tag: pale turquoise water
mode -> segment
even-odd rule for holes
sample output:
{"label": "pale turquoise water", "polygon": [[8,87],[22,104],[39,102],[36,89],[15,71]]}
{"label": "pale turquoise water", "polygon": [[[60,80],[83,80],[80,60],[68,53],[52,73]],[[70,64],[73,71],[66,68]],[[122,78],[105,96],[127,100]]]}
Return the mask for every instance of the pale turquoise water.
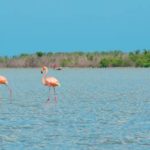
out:
{"label": "pale turquoise water", "polygon": [[67,69],[60,71],[55,71],[51,70],[51,74],[57,77],[63,85],[57,89],[58,97],[58,103],[56,103],[52,100],[49,105],[45,105],[48,93],[48,89],[41,84],[41,78],[40,69],[0,69],[0,74],[7,76],[9,78],[10,84],[13,90],[13,103],[9,104],[7,89],[3,86],[0,87],[0,91],[2,94],[3,100],[0,106],[0,150],[82,150],[129,150],[150,150],[150,69],[118,68],[120,69]]}

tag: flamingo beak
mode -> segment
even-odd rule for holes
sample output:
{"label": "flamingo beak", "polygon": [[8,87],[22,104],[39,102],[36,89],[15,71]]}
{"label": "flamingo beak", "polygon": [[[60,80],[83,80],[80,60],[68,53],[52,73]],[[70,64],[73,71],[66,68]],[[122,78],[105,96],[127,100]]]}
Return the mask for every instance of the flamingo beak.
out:
{"label": "flamingo beak", "polygon": [[43,74],[43,71],[41,69],[41,74]]}

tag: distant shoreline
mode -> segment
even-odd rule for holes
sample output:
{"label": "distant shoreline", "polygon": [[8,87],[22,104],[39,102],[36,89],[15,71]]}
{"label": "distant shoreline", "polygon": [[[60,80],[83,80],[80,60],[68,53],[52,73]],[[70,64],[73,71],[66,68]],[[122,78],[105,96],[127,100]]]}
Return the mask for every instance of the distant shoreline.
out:
{"label": "distant shoreline", "polygon": [[[90,67],[64,67],[63,66],[62,71],[65,70],[69,69],[67,70],[71,69],[69,70],[74,69],[84,69],[82,70],[87,69],[92,69],[90,70],[94,69],[92,70],[97,69],[107,69],[105,70],[110,69],[150,69],[150,67],[134,67],[130,66],[132,67],[108,67],[104,68],[100,67],[92,67],[94,68]],[[0,69],[3,69],[1,70],[6,69],[41,69],[41,67],[0,67]],[[60,71],[52,68],[48,68],[51,70],[55,70],[59,72]]]}
{"label": "distant shoreline", "polygon": [[2,57],[0,57],[0,68],[38,68],[44,65],[45,65],[50,68],[61,70],[61,68],[65,67],[74,68],[105,68],[126,67],[150,67],[150,50],[145,50],[139,51],[141,50],[136,50],[132,52],[126,53],[119,50],[113,50],[115,51],[103,52],[69,52],[71,53],[65,52],[59,52],[55,53],[51,52],[45,53],[41,51],[39,51],[33,54],[28,54],[24,53],[17,56],[7,57],[8,56]]}

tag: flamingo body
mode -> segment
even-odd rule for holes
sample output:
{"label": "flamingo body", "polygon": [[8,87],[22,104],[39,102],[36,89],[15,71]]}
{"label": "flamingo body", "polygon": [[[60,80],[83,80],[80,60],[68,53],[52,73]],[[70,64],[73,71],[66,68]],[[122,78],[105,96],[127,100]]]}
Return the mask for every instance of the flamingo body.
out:
{"label": "flamingo body", "polygon": [[0,76],[0,84],[8,84],[8,81],[6,77],[2,76]]}
{"label": "flamingo body", "polygon": [[60,85],[59,81],[55,78],[53,77],[46,77],[45,80],[45,85],[51,87],[55,87]]}

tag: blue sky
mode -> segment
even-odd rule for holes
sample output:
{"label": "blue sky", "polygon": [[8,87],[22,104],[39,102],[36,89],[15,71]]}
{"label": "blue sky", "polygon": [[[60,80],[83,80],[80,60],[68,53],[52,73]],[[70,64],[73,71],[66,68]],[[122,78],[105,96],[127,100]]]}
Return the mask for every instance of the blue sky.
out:
{"label": "blue sky", "polygon": [[0,0],[0,55],[14,55],[22,53],[32,53],[41,50],[46,52],[51,51],[86,51],[109,50],[120,49],[126,51],[130,51],[136,49],[141,49],[150,48],[150,0],[23,0]]}

